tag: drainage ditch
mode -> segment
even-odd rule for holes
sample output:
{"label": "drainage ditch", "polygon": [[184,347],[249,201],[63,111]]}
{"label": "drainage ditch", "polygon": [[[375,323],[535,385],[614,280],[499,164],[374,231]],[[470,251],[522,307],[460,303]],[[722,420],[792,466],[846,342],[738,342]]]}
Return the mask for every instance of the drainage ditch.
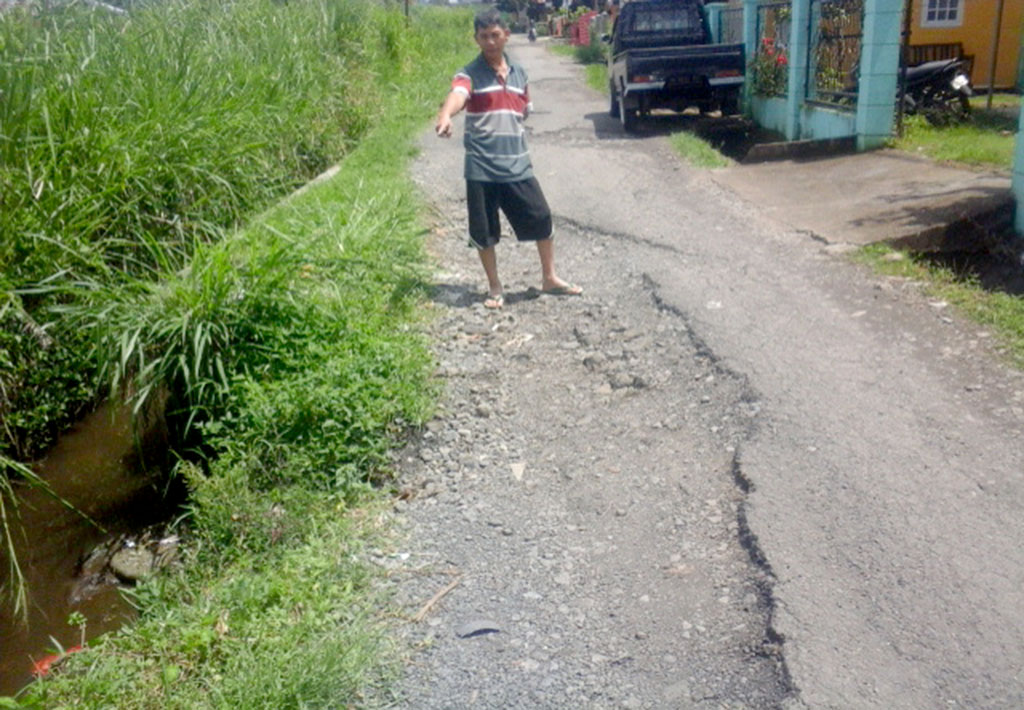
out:
{"label": "drainage ditch", "polygon": [[[176,540],[163,529],[184,502],[184,485],[169,478],[168,436],[162,422],[148,427],[143,435],[135,437],[128,408],[106,404],[66,433],[34,468],[56,495],[73,505],[77,513],[39,488],[16,483],[16,506],[7,501],[19,565],[23,575],[27,597],[26,612],[16,614],[8,598],[0,607],[0,696],[13,694],[33,680],[33,673],[53,654],[81,644],[82,630],[67,621],[75,611],[84,616],[86,640],[118,628],[135,615],[123,592],[133,578],[173,557]],[[0,581],[7,590],[11,581],[6,551],[0,554]]]}

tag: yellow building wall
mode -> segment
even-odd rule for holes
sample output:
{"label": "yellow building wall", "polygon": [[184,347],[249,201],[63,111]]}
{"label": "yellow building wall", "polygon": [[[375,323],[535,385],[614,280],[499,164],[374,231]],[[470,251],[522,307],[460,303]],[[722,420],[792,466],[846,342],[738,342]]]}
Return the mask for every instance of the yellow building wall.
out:
{"label": "yellow building wall", "polygon": [[[975,86],[987,87],[989,80],[992,45],[997,0],[962,0],[963,19],[961,27],[945,28],[921,28],[922,9],[926,0],[913,0],[913,12],[910,31],[910,45],[939,43],[962,42],[965,54],[974,56],[971,78]],[[1024,25],[1024,0],[1004,0],[999,47],[996,65],[995,88],[1014,88],[1018,83],[1018,70]]]}

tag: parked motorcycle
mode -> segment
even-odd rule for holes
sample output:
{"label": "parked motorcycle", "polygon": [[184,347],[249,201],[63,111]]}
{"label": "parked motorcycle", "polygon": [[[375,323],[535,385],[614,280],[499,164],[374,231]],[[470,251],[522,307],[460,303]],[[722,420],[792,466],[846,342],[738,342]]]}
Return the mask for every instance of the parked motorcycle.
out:
{"label": "parked motorcycle", "polygon": [[536,30],[532,21],[529,26],[527,35],[530,42],[535,42],[537,38]]}
{"label": "parked motorcycle", "polygon": [[902,70],[903,88],[903,109],[905,114],[922,114],[932,125],[942,125],[964,121],[970,116],[971,108],[969,101],[972,91],[969,79],[964,69],[964,62],[958,58],[929,62]]}

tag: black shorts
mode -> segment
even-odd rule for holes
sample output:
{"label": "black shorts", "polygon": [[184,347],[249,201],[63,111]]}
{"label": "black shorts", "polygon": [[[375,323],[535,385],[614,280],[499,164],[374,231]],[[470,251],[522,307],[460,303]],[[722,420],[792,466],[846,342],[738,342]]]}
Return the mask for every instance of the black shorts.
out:
{"label": "black shorts", "polygon": [[519,241],[535,241],[547,239],[552,235],[552,220],[550,210],[537,180],[532,177],[525,180],[508,183],[501,183],[467,180],[467,202],[470,239],[477,248],[484,249],[496,245],[500,238],[499,208],[505,215]]}

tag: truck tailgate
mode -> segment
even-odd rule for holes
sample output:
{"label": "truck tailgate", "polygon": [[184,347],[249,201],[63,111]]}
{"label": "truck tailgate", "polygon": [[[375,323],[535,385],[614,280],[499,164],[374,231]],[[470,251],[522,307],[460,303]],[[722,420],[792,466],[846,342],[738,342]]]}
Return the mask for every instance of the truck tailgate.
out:
{"label": "truck tailgate", "polygon": [[665,79],[678,75],[698,75],[710,78],[724,75],[743,76],[745,67],[744,44],[732,44],[702,45],[683,47],[672,47],[625,50],[629,77],[640,75],[657,75]]}

